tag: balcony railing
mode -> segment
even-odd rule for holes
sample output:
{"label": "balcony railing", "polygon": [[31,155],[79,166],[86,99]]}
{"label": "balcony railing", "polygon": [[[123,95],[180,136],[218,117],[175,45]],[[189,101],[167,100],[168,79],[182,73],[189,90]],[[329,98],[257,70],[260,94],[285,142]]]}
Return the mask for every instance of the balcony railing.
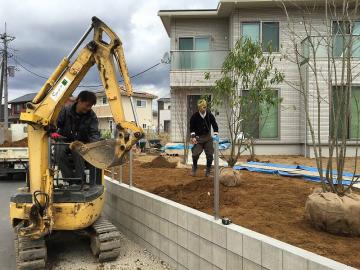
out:
{"label": "balcony railing", "polygon": [[305,61],[310,59],[309,58],[314,58],[313,51],[315,51],[315,58],[326,58],[330,57],[339,58],[346,57],[349,49],[351,50],[350,57],[356,59],[360,59],[360,35],[334,35],[332,36],[310,36],[304,39],[301,43],[301,55]]}
{"label": "balcony railing", "polygon": [[229,52],[229,50],[205,50],[203,51],[171,51],[171,70],[176,70],[180,71],[185,70],[208,70],[221,69],[226,56]]}

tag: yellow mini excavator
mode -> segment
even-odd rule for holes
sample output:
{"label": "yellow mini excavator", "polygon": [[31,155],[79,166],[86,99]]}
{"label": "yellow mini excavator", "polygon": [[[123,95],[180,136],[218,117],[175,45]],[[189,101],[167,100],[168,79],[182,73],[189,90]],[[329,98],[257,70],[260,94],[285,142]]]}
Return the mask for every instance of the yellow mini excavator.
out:
{"label": "yellow mini excavator", "polygon": [[[18,193],[13,195],[10,202],[10,215],[11,223],[15,230],[15,249],[17,261],[17,269],[45,269],[47,255],[46,242],[47,236],[57,231],[69,231],[82,230],[87,232],[90,238],[90,245],[92,252],[100,262],[116,259],[119,254],[120,240],[120,235],[116,228],[106,218],[101,216],[105,195],[104,178],[104,170],[123,163],[128,152],[137,141],[143,137],[143,130],[137,125],[138,121],[132,99],[132,88],[125,60],[121,41],[109,27],[97,18],[93,16],[91,25],[68,56],[64,58],[33,100],[28,104],[25,112],[21,114],[20,119],[28,124],[29,167],[27,186],[20,189]],[[96,63],[99,73],[116,125],[116,136],[112,139],[86,144],[76,141],[69,145],[70,149],[76,151],[86,160],[87,168],[83,179],[72,184],[71,179],[62,178],[54,157],[59,142],[54,141],[50,135],[55,129],[58,115],[65,103],[90,69]],[[124,112],[121,100],[121,92],[116,74],[115,63],[116,62],[123,79],[127,94],[130,98],[135,122],[125,122]],[[93,30],[93,39],[82,48],[74,61],[69,61]]]}

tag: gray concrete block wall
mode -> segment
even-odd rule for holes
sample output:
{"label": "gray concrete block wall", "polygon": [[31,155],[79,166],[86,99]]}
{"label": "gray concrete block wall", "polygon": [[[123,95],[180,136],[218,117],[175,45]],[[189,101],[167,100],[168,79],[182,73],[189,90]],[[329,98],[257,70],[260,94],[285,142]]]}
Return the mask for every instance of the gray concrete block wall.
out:
{"label": "gray concrete block wall", "polygon": [[234,224],[223,226],[220,221],[215,221],[213,217],[204,213],[144,191],[106,178],[107,191],[104,212],[122,232],[146,248],[154,255],[159,257],[174,269],[205,270],[213,269],[220,270],[305,270],[356,269],[337,262],[282,242]]}

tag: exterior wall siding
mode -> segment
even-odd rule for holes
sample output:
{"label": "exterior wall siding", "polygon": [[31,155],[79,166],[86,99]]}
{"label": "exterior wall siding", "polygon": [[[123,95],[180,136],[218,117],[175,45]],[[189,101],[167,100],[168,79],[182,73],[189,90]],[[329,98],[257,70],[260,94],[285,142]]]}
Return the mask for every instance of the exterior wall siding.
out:
{"label": "exterior wall siding", "polygon": [[[299,89],[300,79],[297,65],[294,61],[294,48],[290,26],[297,35],[296,42],[298,44],[309,35],[320,35],[326,33],[325,13],[317,10],[305,20],[312,25],[312,33],[306,33],[304,25],[299,22],[303,21],[302,14],[294,10],[289,9],[289,14],[294,23],[289,26],[287,18],[282,8],[268,8],[266,9],[235,9],[227,19],[173,19],[171,26],[171,50],[178,50],[177,39],[182,36],[211,36],[213,40],[213,49],[227,49],[232,48],[241,36],[243,22],[260,21],[279,21],[280,51],[274,54],[275,62],[274,66],[285,74],[285,82],[277,86],[282,101],[279,111],[279,138],[271,140],[258,140],[258,145],[299,145],[302,150],[302,154],[311,155],[307,146],[312,143],[309,129],[306,125],[304,100]],[[214,85],[215,80],[221,77],[221,70],[212,70],[211,75],[211,80],[204,80],[204,71],[170,71],[172,130],[171,137],[173,141],[181,141],[179,133],[179,124],[176,115],[186,114],[187,110],[182,110],[179,104],[187,100],[186,95],[206,92],[207,87]],[[320,112],[321,116],[320,130],[322,143],[327,143],[330,133],[329,120],[329,100],[328,85],[326,81],[327,75],[327,61],[318,61],[321,72],[319,83],[322,99]],[[315,78],[308,66],[302,66],[302,72],[306,77],[306,83],[308,88],[309,100],[308,106],[311,120],[314,125],[315,132],[317,132],[317,108]],[[225,115],[224,110],[217,118],[220,125],[225,129]],[[360,86],[360,76],[352,84]],[[359,64],[353,74],[360,73],[360,65]]]}

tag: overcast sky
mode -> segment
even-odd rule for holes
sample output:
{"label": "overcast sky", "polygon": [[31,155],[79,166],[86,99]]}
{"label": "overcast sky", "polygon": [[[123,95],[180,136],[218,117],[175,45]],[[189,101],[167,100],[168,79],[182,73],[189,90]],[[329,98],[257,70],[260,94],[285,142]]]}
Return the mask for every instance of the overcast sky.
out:
{"label": "overcast sky", "polygon": [[[3,33],[5,29],[4,24],[7,23],[7,33],[17,38],[9,44],[9,52],[12,56],[9,60],[9,65],[15,65],[17,70],[15,77],[9,79],[9,100],[27,93],[37,92],[46,80],[36,76],[27,71],[13,60],[14,56],[19,63],[29,70],[39,75],[48,77],[64,56],[65,58],[90,24],[92,16],[97,16],[110,26],[118,35],[123,43],[127,63],[130,75],[134,75],[159,62],[164,54],[169,51],[170,42],[160,19],[157,15],[159,9],[181,9],[216,8],[219,0],[184,0],[180,1],[160,0],[120,0],[116,1],[104,0],[72,0],[29,0],[25,1],[15,0],[0,0],[0,32]],[[169,65],[162,64],[132,81],[135,90],[149,92],[161,97],[169,96]],[[95,66],[85,78],[81,84],[88,85],[96,85],[100,83]]]}

